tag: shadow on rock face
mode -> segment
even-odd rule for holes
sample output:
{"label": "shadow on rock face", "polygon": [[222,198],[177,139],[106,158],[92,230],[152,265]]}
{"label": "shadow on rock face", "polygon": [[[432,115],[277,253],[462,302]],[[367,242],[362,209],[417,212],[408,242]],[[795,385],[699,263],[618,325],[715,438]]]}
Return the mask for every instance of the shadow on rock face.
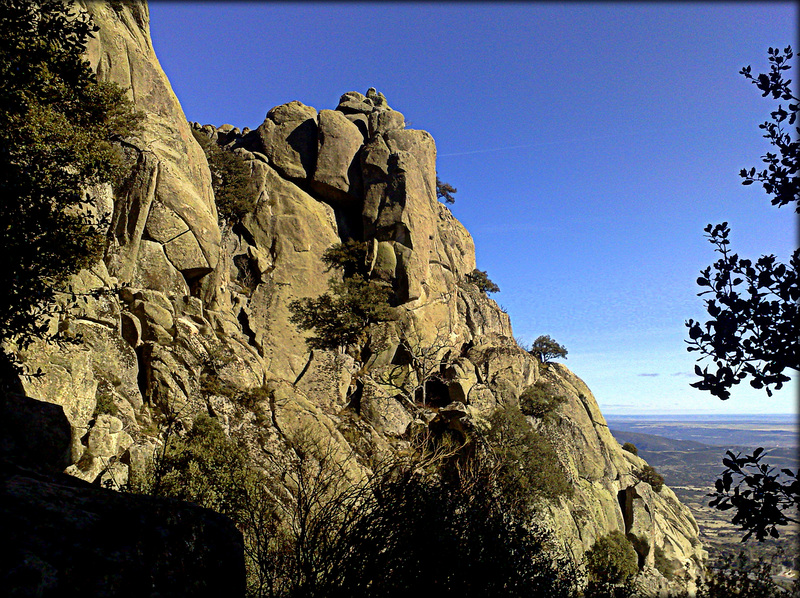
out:
{"label": "shadow on rock face", "polygon": [[95,486],[63,474],[52,475],[35,473],[7,462],[0,462],[0,483],[2,487],[0,514],[7,551],[0,568],[0,584],[6,596],[181,597],[243,597],[245,576],[242,536],[229,519],[212,511],[178,501],[121,493]]}
{"label": "shadow on rock face", "polygon": [[63,471],[71,462],[71,428],[62,406],[42,401],[26,396],[17,370],[5,355],[0,352],[0,459],[16,463],[27,468],[54,473]]}
{"label": "shadow on rock face", "polygon": [[308,173],[314,172],[316,161],[317,137],[317,127],[316,123],[312,118],[304,121],[289,134],[286,141],[299,156],[303,169]]}
{"label": "shadow on rock face", "polygon": [[231,520],[210,510],[179,501],[115,492],[61,473],[71,462],[71,428],[62,406],[34,399],[14,390],[13,376],[7,376],[0,397],[0,518],[5,555],[0,566],[0,595],[10,596],[175,597],[244,596],[245,572],[242,536]]}
{"label": "shadow on rock face", "polygon": [[40,471],[61,472],[71,464],[71,427],[61,405],[49,403],[28,397],[23,394],[8,392],[0,396],[0,458],[16,463],[24,467]]}

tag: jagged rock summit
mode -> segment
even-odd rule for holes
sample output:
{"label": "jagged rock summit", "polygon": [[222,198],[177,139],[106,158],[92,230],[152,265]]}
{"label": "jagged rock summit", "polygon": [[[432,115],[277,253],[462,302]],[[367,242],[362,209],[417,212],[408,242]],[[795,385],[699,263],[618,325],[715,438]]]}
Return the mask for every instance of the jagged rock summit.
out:
{"label": "jagged rock summit", "polygon": [[[118,292],[90,301],[84,311],[53,325],[82,335],[82,344],[64,350],[38,345],[19,355],[27,366],[44,370],[41,378],[22,380],[27,396],[62,406],[71,428],[66,471],[88,482],[119,484],[140,475],[158,440],[153,433],[164,413],[178,414],[188,427],[196,413],[211,413],[222,421],[227,432],[246,443],[254,461],[273,474],[292,434],[302,430],[333,442],[355,480],[369,466],[366,457],[403,451],[419,430],[449,430],[458,435],[483,425],[496,408],[517,404],[524,391],[542,379],[567,400],[547,422],[529,416],[526,423],[549,438],[575,492],[544,505],[551,526],[577,559],[601,536],[615,529],[644,539],[639,565],[655,587],[692,587],[705,557],[693,517],[666,485],[659,492],[637,476],[645,461],[622,450],[612,436],[588,387],[562,364],[543,366],[514,341],[509,316],[466,278],[476,267],[473,239],[448,208],[436,200],[436,144],[428,132],[406,128],[404,118],[375,90],[343,93],[335,109],[316,109],[295,101],[269,109],[263,123],[253,130],[188,123],[152,49],[146,3],[86,3],[101,31],[87,54],[99,77],[128,87],[137,108],[146,114],[142,131],[124,144],[133,169],[121,191],[99,196],[113,215],[105,260],[77,276],[78,289],[118,288]],[[291,301],[323,294],[335,273],[320,259],[327,248],[349,239],[367,242],[366,272],[391,291],[395,319],[370,327],[363,344],[346,352],[308,349],[307,335],[289,322]],[[232,225],[219,218],[207,159],[193,134],[201,135],[245,162],[252,210]],[[417,389],[424,389],[423,400],[387,387],[385,374],[397,368]],[[427,379],[409,364],[408,348],[429,352],[438,365]],[[680,571],[670,583],[654,569],[654,546]],[[211,389],[202,382],[212,369],[217,384]],[[98,406],[111,404],[113,413],[98,413]]]}

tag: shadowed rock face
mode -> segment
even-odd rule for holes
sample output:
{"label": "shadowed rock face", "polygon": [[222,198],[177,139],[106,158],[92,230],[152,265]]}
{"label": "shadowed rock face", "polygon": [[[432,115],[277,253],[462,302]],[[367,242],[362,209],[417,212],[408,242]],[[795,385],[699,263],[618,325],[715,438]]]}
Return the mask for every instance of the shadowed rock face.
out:
{"label": "shadowed rock face", "polygon": [[76,596],[115,597],[198,596],[244,596],[244,562],[241,535],[230,520],[212,511],[176,501],[125,494],[93,486],[64,474],[46,475],[0,462],[3,498],[0,508],[5,546],[13,548],[0,565],[0,586],[19,596]]}
{"label": "shadowed rock face", "polygon": [[22,466],[36,468],[50,472],[61,472],[72,463],[71,454],[71,428],[61,405],[39,401],[23,395],[10,393],[0,395],[0,459],[14,462]]}
{"label": "shadowed rock face", "polygon": [[[693,517],[666,486],[658,493],[634,476],[645,462],[622,450],[610,434],[590,390],[563,365],[544,368],[514,341],[510,320],[497,304],[465,279],[476,268],[473,238],[436,197],[436,146],[428,132],[406,129],[404,119],[377,91],[344,93],[335,110],[318,110],[296,101],[270,109],[263,123],[254,131],[187,123],[151,48],[145,4],[89,4],[101,31],[88,54],[100,77],[129,87],[137,107],[147,113],[143,132],[128,145],[134,167],[126,187],[113,198],[113,223],[106,260],[77,277],[85,290],[121,284],[118,294],[99,298],[59,326],[83,333],[83,344],[60,353],[38,346],[23,356],[29,365],[45,370],[45,378],[25,383],[28,394],[62,406],[72,428],[71,459],[96,480],[109,475],[103,463],[118,457],[114,478],[133,475],[151,440],[141,431],[158,420],[158,412],[174,412],[188,423],[196,412],[212,412],[250,448],[254,461],[275,472],[275,456],[286,452],[286,439],[298,430],[332,441],[355,480],[364,471],[352,453],[390,454],[408,447],[412,430],[449,428],[458,431],[479,427],[497,407],[516,403],[524,389],[543,378],[568,400],[550,421],[527,420],[551,440],[575,490],[574,497],[543,505],[556,532],[578,559],[598,537],[616,529],[643,538],[684,569],[686,581],[694,578],[704,557]],[[373,326],[364,344],[345,353],[307,350],[304,336],[288,321],[291,300],[322,295],[337,272],[327,271],[320,255],[331,245],[351,238],[367,242],[369,276],[392,287],[397,320]],[[206,159],[192,135],[191,127],[244,159],[255,208],[234,226],[219,227]],[[419,389],[408,396],[380,382],[393,367]],[[200,379],[211,363],[220,382],[232,392],[216,394],[201,390]],[[640,560],[654,587],[666,583],[653,568],[653,549]],[[424,355],[434,366],[425,373],[411,366],[408,351]],[[93,419],[98,399],[112,400],[118,412]],[[236,397],[257,388],[261,391],[246,403]],[[90,447],[89,438],[99,421],[102,425]]]}

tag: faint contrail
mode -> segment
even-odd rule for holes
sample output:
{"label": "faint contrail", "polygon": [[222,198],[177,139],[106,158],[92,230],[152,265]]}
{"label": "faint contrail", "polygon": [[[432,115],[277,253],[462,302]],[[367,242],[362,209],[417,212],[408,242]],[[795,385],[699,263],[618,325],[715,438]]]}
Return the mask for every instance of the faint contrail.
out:
{"label": "faint contrail", "polygon": [[580,143],[607,139],[645,135],[653,134],[650,132],[633,132],[635,133],[616,134],[592,137],[571,139],[565,140],[549,141],[534,143],[476,150],[469,151],[438,154],[438,157],[447,157],[486,153],[518,149],[540,147],[559,144]]}

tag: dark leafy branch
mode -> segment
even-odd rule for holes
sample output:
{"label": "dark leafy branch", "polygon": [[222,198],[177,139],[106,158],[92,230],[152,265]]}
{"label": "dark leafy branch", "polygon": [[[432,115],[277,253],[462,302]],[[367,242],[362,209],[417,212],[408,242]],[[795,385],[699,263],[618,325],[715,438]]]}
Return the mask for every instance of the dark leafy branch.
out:
{"label": "dark leafy branch", "polygon": [[[722,257],[702,272],[696,283],[705,289],[699,295],[713,295],[705,303],[710,319],[704,324],[690,320],[686,323],[689,330],[688,350],[700,352],[700,359],[709,358],[714,362],[715,372],[697,365],[694,370],[701,378],[693,387],[707,391],[724,400],[730,397],[730,388],[750,376],[751,387],[764,389],[770,397],[773,388],[778,389],[790,379],[784,370],[800,368],[797,345],[799,327],[797,304],[800,293],[797,274],[800,250],[795,250],[788,264],[783,264],[773,255],[762,256],[757,260],[742,259],[730,250],[729,227],[724,223],[705,227],[706,236]],[[790,68],[789,60],[794,56],[791,46],[782,51],[769,47],[770,72],[753,76],[749,65],[739,72],[760,90],[763,96],[790,101],[787,112],[780,103],[771,113],[772,120],[760,125],[765,137],[778,151],[761,156],[767,168],[758,173],[755,168],[743,169],[739,172],[745,186],[759,181],[775,206],[795,203],[795,210],[800,212],[800,193],[798,189],[798,141],[785,132],[782,125],[787,121],[799,133],[796,123],[798,104],[790,89],[791,80],[783,77]]]}
{"label": "dark leafy branch", "polygon": [[[728,224],[724,223],[705,227],[706,235],[720,257],[713,265],[702,271],[697,283],[702,289],[700,296],[711,295],[704,303],[710,319],[704,323],[688,320],[688,350],[700,354],[698,361],[710,359],[714,366],[695,366],[695,372],[701,379],[691,385],[724,400],[730,398],[730,388],[749,378],[751,387],[765,390],[769,397],[791,379],[786,370],[800,370],[797,341],[800,330],[798,275],[800,249],[795,250],[786,264],[779,262],[774,255],[763,255],[754,262],[731,251]],[[760,183],[774,205],[779,207],[794,203],[796,212],[800,212],[800,192],[797,173],[800,129],[797,125],[798,98],[790,91],[791,80],[784,77],[794,55],[791,47],[768,49],[770,72],[753,76],[748,65],[739,72],[762,92],[762,96],[789,102],[786,110],[781,103],[770,114],[771,120],[759,125],[774,150],[761,157],[766,167],[758,172],[755,167],[740,170],[743,185]],[[744,541],[753,535],[760,541],[769,536],[778,537],[777,527],[793,520],[787,513],[798,505],[799,486],[795,474],[788,470],[782,470],[789,482],[782,481],[767,464],[759,463],[764,449],[760,449],[744,457],[729,453],[724,462],[727,468],[716,482],[716,491],[711,505],[723,510],[735,509],[733,521],[745,530]],[[794,137],[785,131],[784,124],[794,128]]]}
{"label": "dark leafy branch", "polygon": [[721,257],[711,266],[703,270],[697,281],[699,286],[707,288],[700,296],[711,294],[714,298],[705,301],[711,319],[704,324],[690,319],[687,324],[689,331],[688,349],[713,360],[716,370],[709,373],[709,367],[695,366],[695,372],[703,379],[690,385],[725,400],[730,397],[730,388],[750,376],[750,386],[758,389],[764,388],[771,397],[771,387],[778,389],[791,379],[783,372],[788,369],[800,370],[800,356],[797,340],[800,335],[797,301],[800,297],[798,282],[798,264],[800,260],[800,250],[795,250],[788,265],[778,262],[774,255],[761,256],[755,263],[748,259],[742,259],[730,250],[729,229],[726,222],[715,226],[709,225],[705,228],[707,238],[714,244]]}
{"label": "dark leafy branch", "polygon": [[[731,522],[747,532],[741,540],[746,540],[754,534],[757,540],[761,541],[770,536],[775,538],[779,537],[778,526],[785,526],[797,521],[796,510],[800,504],[800,483],[795,472],[788,469],[781,469],[783,477],[767,464],[760,462],[765,453],[763,448],[758,448],[750,455],[743,456],[727,451],[727,458],[723,459],[723,463],[727,468],[715,483],[715,492],[708,495],[714,497],[709,505],[723,511],[733,509],[737,510]],[[795,518],[789,515],[794,512]]]}
{"label": "dark leafy branch", "polygon": [[751,73],[751,66],[742,67],[740,73],[762,92],[762,97],[770,96],[776,100],[780,99],[790,102],[786,111],[781,104],[771,114],[772,121],[767,121],[758,126],[765,132],[763,136],[777,149],[777,153],[768,152],[761,158],[767,168],[758,172],[754,168],[741,170],[740,175],[743,179],[743,184],[748,185],[756,182],[760,182],[768,195],[773,195],[772,204],[779,206],[795,203],[795,211],[800,213],[800,182],[797,177],[800,148],[798,137],[800,127],[795,126],[794,140],[781,126],[787,121],[790,127],[796,124],[798,108],[798,99],[790,90],[791,79],[783,79],[783,72],[790,69],[789,62],[793,56],[792,47],[788,46],[782,52],[777,48],[769,48],[768,52],[771,69],[769,74],[762,73],[755,77]]}

